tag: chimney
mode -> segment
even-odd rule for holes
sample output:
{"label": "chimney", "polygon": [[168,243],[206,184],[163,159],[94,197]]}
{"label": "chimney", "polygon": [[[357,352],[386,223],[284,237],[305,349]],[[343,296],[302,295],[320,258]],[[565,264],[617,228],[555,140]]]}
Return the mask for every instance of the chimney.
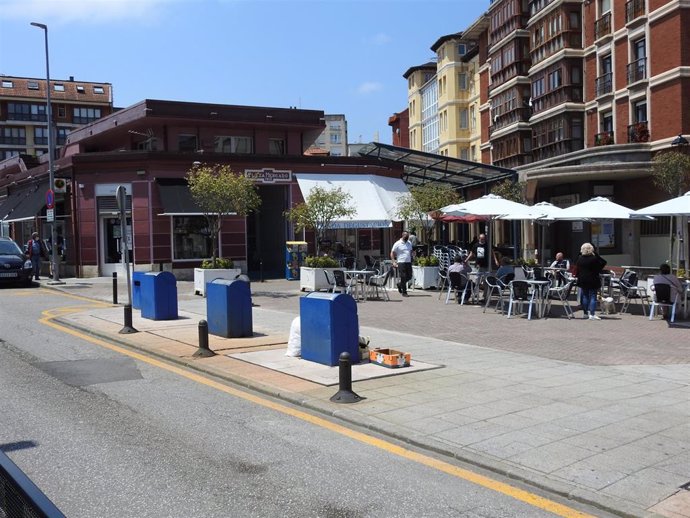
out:
{"label": "chimney", "polygon": [[69,76],[69,81],[72,82],[74,81],[74,76]]}

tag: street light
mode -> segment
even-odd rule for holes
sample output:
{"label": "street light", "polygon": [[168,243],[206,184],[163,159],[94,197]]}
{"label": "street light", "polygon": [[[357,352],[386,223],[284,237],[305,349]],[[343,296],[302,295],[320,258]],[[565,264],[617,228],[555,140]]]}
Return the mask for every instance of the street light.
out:
{"label": "street light", "polygon": [[[681,232],[679,250],[679,267],[682,260],[684,264],[686,272],[688,271],[690,258],[686,252],[685,246],[687,227],[687,217],[683,216],[679,216]],[[690,143],[680,132],[677,137],[671,142],[671,146],[679,147],[679,152],[684,152],[685,147]],[[683,194],[679,190],[678,195]]]}
{"label": "street light", "polygon": [[[47,25],[35,22],[31,22],[30,24],[43,30],[44,31],[45,45],[46,75],[46,112],[48,132],[49,176],[49,189],[52,190],[54,185],[54,147],[53,128],[49,64],[48,29]],[[59,276],[57,254],[58,250],[58,246],[56,234],[55,218],[57,210],[53,208],[53,219],[50,223],[51,233],[51,255],[50,259],[52,272],[52,283],[59,283]]]}

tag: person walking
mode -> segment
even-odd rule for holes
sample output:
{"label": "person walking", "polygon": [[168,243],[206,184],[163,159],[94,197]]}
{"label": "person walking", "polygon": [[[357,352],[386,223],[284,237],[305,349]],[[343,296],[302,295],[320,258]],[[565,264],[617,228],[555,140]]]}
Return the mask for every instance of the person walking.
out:
{"label": "person walking", "polygon": [[403,231],[400,239],[394,243],[390,253],[390,257],[393,262],[393,267],[397,268],[399,276],[399,282],[397,286],[398,290],[404,298],[408,296],[407,289],[408,283],[412,276],[412,259],[414,254],[412,244],[409,240],[409,232]]}
{"label": "person walking", "polygon": [[598,291],[601,286],[600,274],[607,262],[596,253],[591,243],[585,243],[581,246],[580,255],[576,261],[577,277],[577,284],[580,289],[580,293],[581,305],[584,313],[583,318],[591,320],[601,320],[601,318],[595,314],[597,302],[597,295]]}
{"label": "person walking", "polygon": [[47,255],[47,251],[44,243],[39,238],[38,232],[33,232],[31,238],[27,244],[27,253],[32,264],[32,274],[35,280],[40,280],[41,259]]}

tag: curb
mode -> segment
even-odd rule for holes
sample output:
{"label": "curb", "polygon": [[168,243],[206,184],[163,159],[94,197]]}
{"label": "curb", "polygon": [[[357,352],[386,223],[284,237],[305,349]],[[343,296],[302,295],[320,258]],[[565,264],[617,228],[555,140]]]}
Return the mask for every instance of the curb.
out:
{"label": "curb", "polygon": [[218,373],[206,368],[196,360],[179,358],[149,350],[125,339],[98,332],[86,327],[75,324],[61,317],[55,317],[53,321],[91,336],[138,351],[173,364],[178,365],[259,393],[367,430],[440,456],[456,460],[525,484],[572,501],[597,508],[603,511],[627,518],[648,518],[656,515],[627,501],[605,496],[566,482],[553,479],[525,468],[510,464],[473,452],[462,449],[455,450],[440,442],[426,437],[400,434],[395,425],[384,426],[346,408],[334,409],[327,401],[307,397],[288,391],[283,392],[254,380],[227,373]]}

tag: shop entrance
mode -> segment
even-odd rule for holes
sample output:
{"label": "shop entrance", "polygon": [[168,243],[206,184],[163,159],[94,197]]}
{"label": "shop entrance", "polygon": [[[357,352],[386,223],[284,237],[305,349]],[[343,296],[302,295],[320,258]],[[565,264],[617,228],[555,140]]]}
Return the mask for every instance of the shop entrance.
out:
{"label": "shop entrance", "polygon": [[247,253],[248,271],[251,278],[258,279],[262,274],[264,278],[279,278],[285,276],[284,252],[286,237],[286,221],[284,213],[288,206],[288,191],[286,186],[259,186],[258,191],[262,202],[259,210],[250,214],[247,219]]}
{"label": "shop entrance", "polygon": [[[125,274],[121,264],[123,246],[121,232],[120,219],[112,215],[100,217],[100,272],[102,276],[110,276],[114,272],[118,272],[118,275]],[[132,248],[133,242],[132,236],[131,217],[126,217],[126,224],[127,245],[130,264],[133,259],[133,252]]]}

